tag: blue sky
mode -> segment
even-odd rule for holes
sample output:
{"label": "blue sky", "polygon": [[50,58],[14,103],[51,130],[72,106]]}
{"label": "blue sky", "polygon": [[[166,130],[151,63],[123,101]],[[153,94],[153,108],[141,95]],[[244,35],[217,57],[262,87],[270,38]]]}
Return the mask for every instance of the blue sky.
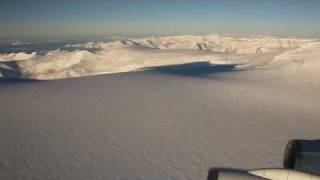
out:
{"label": "blue sky", "polygon": [[320,37],[320,0],[0,0],[0,37],[72,36],[81,35],[123,35],[178,34],[210,34],[208,33],[263,35],[308,36],[313,36]]}

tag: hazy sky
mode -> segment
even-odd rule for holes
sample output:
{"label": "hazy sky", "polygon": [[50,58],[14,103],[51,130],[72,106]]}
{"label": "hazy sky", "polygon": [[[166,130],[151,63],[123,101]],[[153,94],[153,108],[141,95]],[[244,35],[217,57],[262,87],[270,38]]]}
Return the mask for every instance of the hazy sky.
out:
{"label": "hazy sky", "polygon": [[38,36],[100,35],[167,34],[205,34],[212,33],[235,34],[250,34],[254,35],[261,34],[296,36],[316,36],[320,37],[320,0],[0,0],[0,37],[12,37],[19,36],[23,37]]}

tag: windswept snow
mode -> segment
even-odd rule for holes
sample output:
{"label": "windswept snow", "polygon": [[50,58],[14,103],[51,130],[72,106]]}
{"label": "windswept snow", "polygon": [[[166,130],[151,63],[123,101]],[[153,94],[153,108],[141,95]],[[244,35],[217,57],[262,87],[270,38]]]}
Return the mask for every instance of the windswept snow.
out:
{"label": "windswept snow", "polygon": [[180,76],[164,73],[137,72],[68,80],[33,83],[0,83],[0,112],[1,116],[0,137],[0,151],[0,177],[7,179],[19,179],[28,180],[43,179],[54,180],[58,179],[77,180],[136,179],[143,180],[183,180],[206,179],[207,172],[210,167],[224,167],[250,169],[255,168],[282,167],[283,151],[287,142],[291,139],[300,139],[319,138],[320,116],[320,82],[310,83],[298,81],[291,85],[285,78],[278,81],[269,78],[270,71],[246,71],[242,72],[216,74],[211,78],[200,78]]}
{"label": "windswept snow", "polygon": [[[96,51],[90,52],[86,50],[66,51],[50,51],[44,55],[37,55],[36,53],[28,54],[22,52],[14,54],[6,54],[0,55],[0,72],[4,77],[8,74],[12,77],[18,74],[20,76],[14,78],[41,79],[58,79],[87,76],[92,75],[135,71],[150,67],[198,62],[209,62],[213,64],[237,64],[239,69],[247,68],[254,69],[260,69],[265,67],[274,68],[286,64],[292,66],[296,66],[302,63],[307,63],[318,60],[319,42],[315,39],[263,37],[257,38],[231,37],[223,37],[215,35],[210,35],[206,36],[179,36],[157,37],[151,37],[140,39],[125,39],[118,41],[106,43],[100,42],[90,42],[82,44],[70,44],[65,47],[93,49],[98,49]],[[19,73],[8,73],[8,69],[3,68],[9,62],[17,63],[15,67],[10,66],[9,70]],[[305,51],[313,52],[307,55]],[[299,54],[297,58],[294,54]]]}

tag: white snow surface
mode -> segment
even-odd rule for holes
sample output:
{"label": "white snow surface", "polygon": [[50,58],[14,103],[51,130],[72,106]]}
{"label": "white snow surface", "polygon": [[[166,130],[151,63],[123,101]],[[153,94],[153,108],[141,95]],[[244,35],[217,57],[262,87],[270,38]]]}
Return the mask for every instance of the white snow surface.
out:
{"label": "white snow surface", "polygon": [[18,61],[23,61],[31,59],[35,57],[36,55],[36,53],[34,52],[30,54],[24,53],[25,52],[21,52],[17,53],[3,54],[0,54],[0,62]]}
{"label": "white snow surface", "polygon": [[[14,54],[4,54],[0,55],[0,62],[4,63],[9,62],[16,62],[18,68],[10,68],[14,71],[19,71],[17,78],[50,80],[48,79],[60,79],[78,77],[101,74],[105,74],[135,71],[150,67],[206,61],[212,64],[237,64],[239,69],[260,69],[266,66],[275,68],[285,64],[290,66],[286,69],[299,68],[308,68],[308,63],[317,63],[319,48],[319,44],[318,39],[262,37],[256,38],[234,37],[226,37],[215,35],[210,35],[206,36],[179,36],[157,37],[151,37],[140,39],[126,39],[108,43],[90,42],[82,44],[65,45],[68,47],[89,48],[100,49],[92,53],[86,50],[66,51],[55,50],[51,51],[44,55],[37,55],[36,53],[28,54],[22,52]],[[4,77],[3,69],[0,68],[0,72]]]}
{"label": "white snow surface", "polygon": [[296,81],[291,78],[284,79],[282,73],[278,74],[267,71],[255,70],[212,74],[210,77],[184,76],[167,73],[145,72],[126,73],[53,81],[9,83],[0,83],[0,148],[0,175],[1,179],[46,180],[66,179],[71,180],[103,180],[110,179],[120,180],[124,179],[145,180],[183,180],[206,179],[207,172],[210,167],[224,167],[250,169],[271,167],[278,168],[282,167],[283,152],[287,142],[292,139],[310,139],[319,138],[320,116],[320,82]]}

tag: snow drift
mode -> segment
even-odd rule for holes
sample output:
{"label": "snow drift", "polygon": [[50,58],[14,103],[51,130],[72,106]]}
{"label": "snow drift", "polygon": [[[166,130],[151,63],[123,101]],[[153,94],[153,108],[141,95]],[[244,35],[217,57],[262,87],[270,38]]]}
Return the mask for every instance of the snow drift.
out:
{"label": "snow drift", "polygon": [[22,52],[14,54],[6,54],[0,55],[0,76],[12,78],[41,79],[58,79],[87,76],[90,75],[115,73],[133,71],[139,70],[150,67],[205,61],[214,64],[237,64],[239,69],[244,68],[257,69],[263,66],[274,67],[282,66],[285,64],[313,63],[319,57],[317,53],[320,48],[316,39],[263,37],[257,38],[231,37],[223,37],[215,35],[207,36],[179,36],[157,37],[151,37],[140,39],[126,39],[108,43],[90,42],[83,44],[70,44],[65,46],[70,47],[92,49],[98,49],[92,53],[86,50],[66,51],[57,50],[48,52],[44,55],[37,55],[36,53],[28,54]]}

